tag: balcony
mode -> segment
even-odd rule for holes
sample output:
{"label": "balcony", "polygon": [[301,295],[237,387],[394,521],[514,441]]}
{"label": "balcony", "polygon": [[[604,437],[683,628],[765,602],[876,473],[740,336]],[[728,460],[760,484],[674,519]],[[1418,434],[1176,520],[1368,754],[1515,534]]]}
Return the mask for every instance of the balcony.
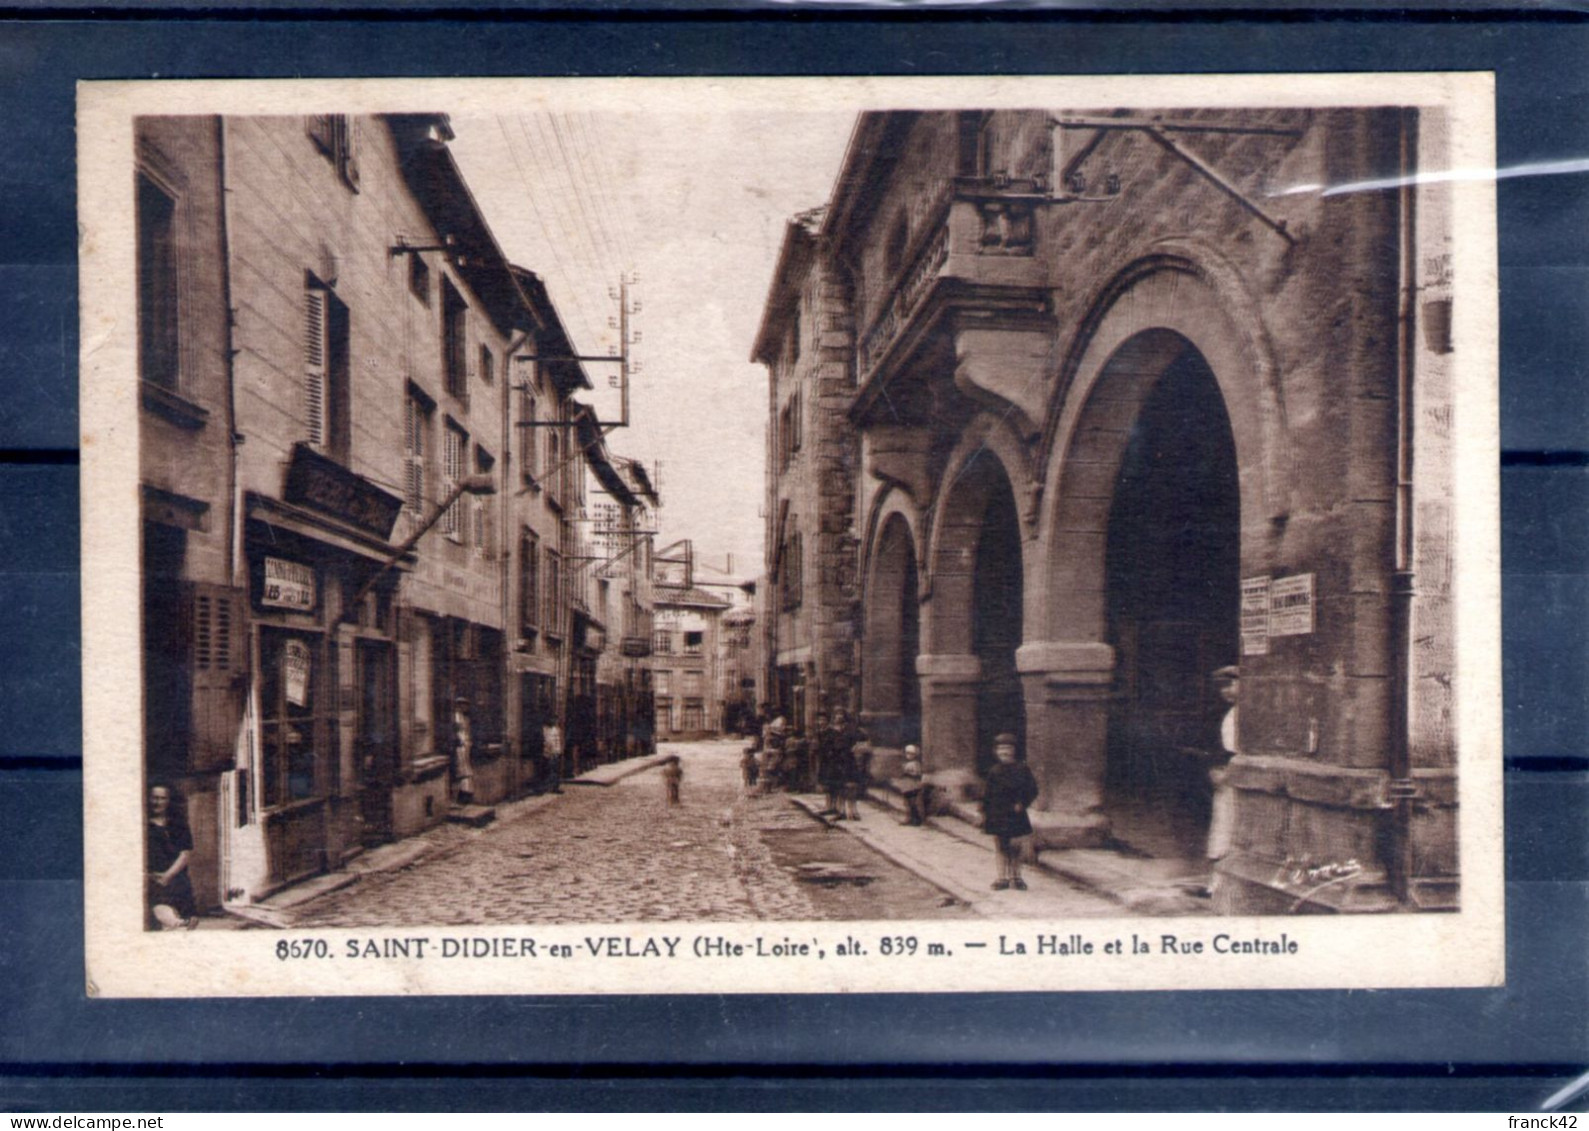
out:
{"label": "balcony", "polygon": [[858,386],[857,419],[863,421],[872,400],[895,372],[953,371],[965,358],[967,333],[996,332],[1040,335],[1045,353],[1053,327],[1049,290],[1052,284],[1048,257],[1038,255],[1049,195],[1034,182],[947,181],[936,197],[913,211],[922,216],[900,258],[901,266],[891,279],[879,280],[889,293],[860,334],[856,354]]}

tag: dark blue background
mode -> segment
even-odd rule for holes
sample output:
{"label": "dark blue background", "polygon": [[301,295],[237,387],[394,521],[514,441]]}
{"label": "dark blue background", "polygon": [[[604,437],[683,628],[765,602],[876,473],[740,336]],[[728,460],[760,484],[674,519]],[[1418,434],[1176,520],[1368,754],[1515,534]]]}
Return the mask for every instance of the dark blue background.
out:
{"label": "dark blue background", "polygon": [[0,1034],[0,1111],[315,1108],[992,1108],[1530,1109],[1589,1062],[1586,768],[1589,381],[1583,372],[1589,317],[1589,175],[1500,181],[1508,971],[1505,989],[1449,991],[532,999],[378,999],[158,1002],[88,1000],[83,994],[77,484],[74,82],[88,78],[559,74],[1014,73],[1483,69],[1497,72],[1500,165],[1589,157],[1589,25],[1579,18],[1489,19],[1294,16],[1205,20],[1040,17],[560,19],[393,18],[367,22],[262,18],[19,21],[0,26],[0,107],[8,136],[0,180],[0,492]]}

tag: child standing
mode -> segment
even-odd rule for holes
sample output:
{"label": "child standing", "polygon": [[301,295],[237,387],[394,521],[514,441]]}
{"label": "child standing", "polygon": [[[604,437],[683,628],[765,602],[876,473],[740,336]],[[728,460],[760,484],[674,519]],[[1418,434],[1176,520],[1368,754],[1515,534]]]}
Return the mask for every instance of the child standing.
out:
{"label": "child standing", "polygon": [[924,782],[925,772],[919,748],[914,744],[905,746],[904,759],[896,786],[907,804],[908,815],[905,825],[922,826],[926,821],[927,793],[928,787]]}
{"label": "child standing", "polygon": [[681,786],[683,775],[682,765],[678,756],[674,755],[665,762],[662,769],[662,775],[665,788],[667,804],[671,806],[677,806],[681,804]]}
{"label": "child standing", "polygon": [[1033,831],[1026,810],[1040,792],[1034,777],[1027,765],[1016,761],[1016,740],[1013,734],[1001,733],[996,737],[994,745],[995,762],[987,772],[983,800],[984,832],[996,837],[998,877],[992,886],[994,890],[1016,889],[1025,891],[1027,887],[1020,874],[1020,846],[1018,841]]}

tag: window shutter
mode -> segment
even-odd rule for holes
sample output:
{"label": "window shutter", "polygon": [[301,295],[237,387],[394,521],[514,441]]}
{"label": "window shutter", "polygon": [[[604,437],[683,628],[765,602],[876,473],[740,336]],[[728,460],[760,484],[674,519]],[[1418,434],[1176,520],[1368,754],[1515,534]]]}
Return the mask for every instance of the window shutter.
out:
{"label": "window shutter", "polygon": [[323,449],[325,442],[326,342],[326,305],[324,292],[312,287],[306,288],[305,357],[305,417],[309,444],[317,450]]}
{"label": "window shutter", "polygon": [[422,513],[424,504],[424,432],[425,418],[411,395],[405,402],[405,427],[407,458],[405,492],[407,505],[416,513]]}
{"label": "window shutter", "polygon": [[194,773],[233,769],[238,731],[241,722],[246,670],[247,629],[241,590],[207,583],[190,583],[187,588],[189,664],[192,675],[192,722],[190,764]]}
{"label": "window shutter", "polygon": [[[454,428],[450,426],[446,429],[444,458],[445,484],[448,495],[452,492],[461,474],[463,441],[460,433]],[[442,529],[444,534],[458,541],[460,534],[460,511],[459,500],[454,500],[442,518]]]}

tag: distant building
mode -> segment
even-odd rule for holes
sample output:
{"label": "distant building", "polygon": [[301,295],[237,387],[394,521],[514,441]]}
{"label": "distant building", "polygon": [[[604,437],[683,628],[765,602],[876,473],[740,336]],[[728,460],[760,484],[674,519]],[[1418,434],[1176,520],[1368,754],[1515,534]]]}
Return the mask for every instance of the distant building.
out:
{"label": "distant building", "polygon": [[819,209],[799,215],[788,226],[752,359],[767,365],[769,404],[766,489],[766,581],[762,630],[766,695],[775,713],[786,716],[799,730],[812,728],[818,711],[859,707],[858,654],[859,578],[854,516],[861,441],[847,414],[855,396],[853,319],[847,278],[842,267],[820,251],[819,237],[825,213]]}
{"label": "distant building", "polygon": [[687,542],[659,549],[653,557],[654,632],[651,665],[657,739],[692,739],[718,733],[722,727],[721,702],[721,617],[732,607],[729,600],[694,584],[694,561]]}

